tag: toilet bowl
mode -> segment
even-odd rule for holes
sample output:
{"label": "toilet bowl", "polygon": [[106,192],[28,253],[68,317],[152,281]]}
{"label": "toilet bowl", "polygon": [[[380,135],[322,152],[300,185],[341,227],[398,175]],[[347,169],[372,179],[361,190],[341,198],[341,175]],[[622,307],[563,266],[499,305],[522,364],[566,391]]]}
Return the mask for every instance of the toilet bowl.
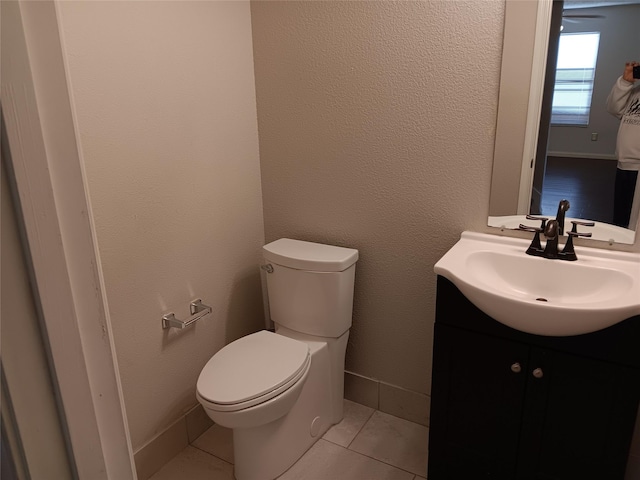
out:
{"label": "toilet bowl", "polygon": [[330,391],[328,387],[330,380],[330,362],[327,342],[310,340],[306,342],[288,338],[280,334],[262,331],[248,337],[261,337],[282,338],[306,347],[309,355],[309,361],[305,362],[302,375],[285,390],[261,403],[241,409],[223,411],[219,409],[220,404],[207,401],[202,379],[203,373],[198,381],[197,396],[209,417],[217,424],[233,429],[235,478],[239,480],[259,480],[274,479],[283,473],[313,445],[328,429],[334,422]]}
{"label": "toilet bowl", "polygon": [[343,415],[344,363],[352,311],[355,264],[358,257],[358,250],[281,238],[263,247],[263,254],[268,266],[267,282],[270,313],[276,332],[260,331],[241,338],[224,347],[207,362],[197,381],[197,398],[210,418],[217,424],[233,429],[235,476],[237,480],[271,480],[283,473],[334,424],[340,421]]}
{"label": "toilet bowl", "polygon": [[311,355],[307,344],[267,331],[261,331],[242,338],[228,345],[210,359],[202,371],[197,383],[197,398],[215,423],[228,428],[241,428],[256,427],[275,420],[288,412],[298,398],[308,376],[311,363]]}

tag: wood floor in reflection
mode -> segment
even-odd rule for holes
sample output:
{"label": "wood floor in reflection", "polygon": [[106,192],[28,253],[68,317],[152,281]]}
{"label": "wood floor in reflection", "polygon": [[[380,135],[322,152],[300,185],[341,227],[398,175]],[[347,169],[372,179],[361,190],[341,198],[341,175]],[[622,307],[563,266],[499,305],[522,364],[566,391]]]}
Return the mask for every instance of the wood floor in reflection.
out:
{"label": "wood floor in reflection", "polygon": [[547,157],[547,163],[543,186],[541,203],[542,215],[552,217],[556,214],[559,201],[563,199],[569,199],[571,206],[567,216],[604,222],[612,223],[613,213],[613,200],[616,166],[616,161],[595,159],[556,157]]}

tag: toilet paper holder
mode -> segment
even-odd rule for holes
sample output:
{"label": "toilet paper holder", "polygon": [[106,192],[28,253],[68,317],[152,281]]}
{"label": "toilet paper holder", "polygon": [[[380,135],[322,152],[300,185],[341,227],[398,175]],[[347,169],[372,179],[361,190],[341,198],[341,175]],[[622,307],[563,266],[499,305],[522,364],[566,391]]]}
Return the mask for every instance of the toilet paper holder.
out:
{"label": "toilet paper holder", "polygon": [[206,315],[212,312],[212,308],[209,306],[202,303],[201,299],[196,299],[190,303],[190,310],[191,316],[184,320],[178,320],[173,312],[163,315],[162,320],[162,329],[175,328],[183,329],[193,324]]}

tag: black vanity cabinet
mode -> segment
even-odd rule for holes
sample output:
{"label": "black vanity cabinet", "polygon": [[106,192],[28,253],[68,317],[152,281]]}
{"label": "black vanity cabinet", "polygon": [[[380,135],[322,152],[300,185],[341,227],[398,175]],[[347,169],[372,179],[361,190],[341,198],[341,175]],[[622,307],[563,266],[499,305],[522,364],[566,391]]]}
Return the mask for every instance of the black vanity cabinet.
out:
{"label": "black vanity cabinet", "polygon": [[429,480],[464,480],[487,479],[514,480],[623,480],[640,396],[640,316],[627,320],[600,332],[570,337],[546,337],[522,333],[501,324],[487,316],[470,303],[450,281],[439,276],[436,315],[429,448]]}

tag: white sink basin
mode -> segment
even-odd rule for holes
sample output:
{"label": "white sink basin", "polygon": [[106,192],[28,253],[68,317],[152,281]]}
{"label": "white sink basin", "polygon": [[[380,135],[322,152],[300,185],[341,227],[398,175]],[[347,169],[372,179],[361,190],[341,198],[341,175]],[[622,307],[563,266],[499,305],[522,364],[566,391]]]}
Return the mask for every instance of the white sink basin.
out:
{"label": "white sink basin", "polygon": [[524,254],[531,241],[464,231],[460,239],[434,266],[435,273],[449,279],[478,308],[501,323],[527,333],[549,336],[563,336],[583,334],[603,329],[635,315],[640,315],[640,254],[596,249],[588,247],[576,247],[577,261],[551,260]]}

